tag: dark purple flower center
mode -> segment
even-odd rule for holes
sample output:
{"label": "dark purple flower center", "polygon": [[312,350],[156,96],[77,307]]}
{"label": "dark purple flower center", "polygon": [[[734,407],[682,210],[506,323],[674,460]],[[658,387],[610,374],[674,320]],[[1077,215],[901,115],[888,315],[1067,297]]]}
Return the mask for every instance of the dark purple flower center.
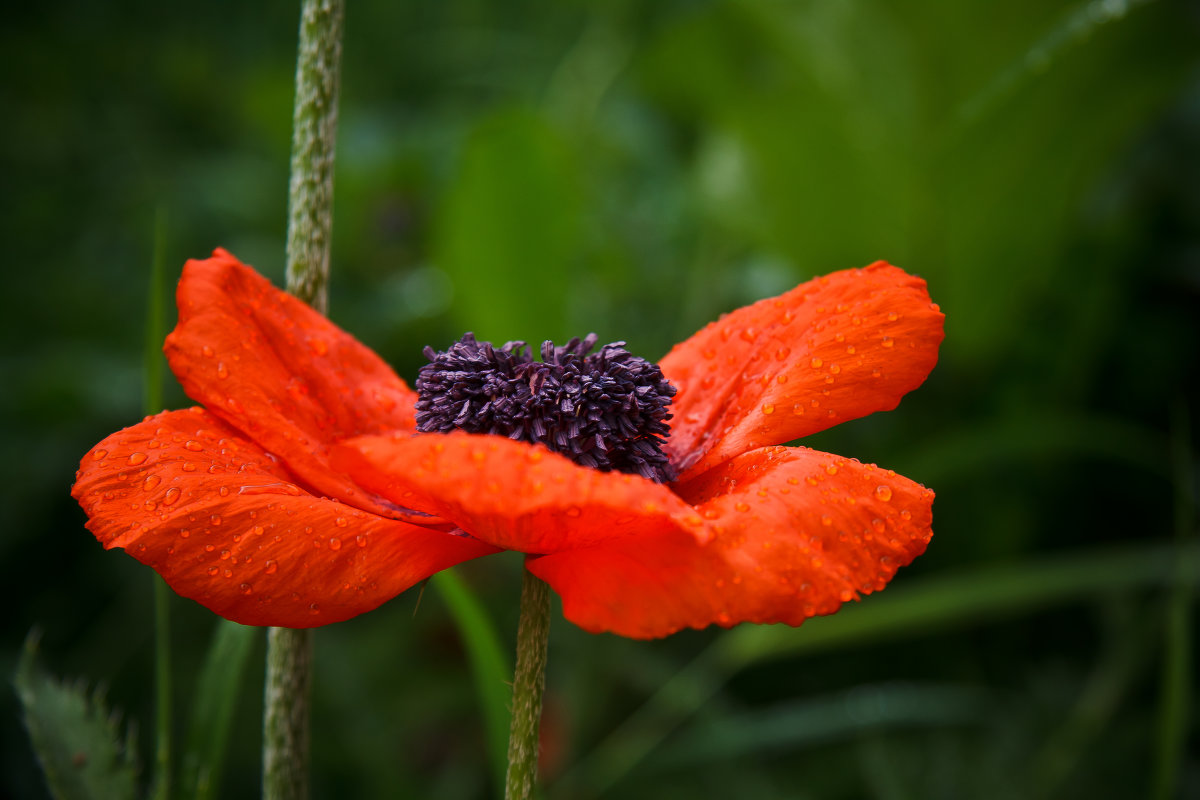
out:
{"label": "dark purple flower center", "polygon": [[561,348],[546,340],[541,347],[542,362],[534,361],[525,342],[509,342],[498,349],[469,333],[443,353],[426,346],[424,353],[431,363],[421,368],[416,381],[416,418],[418,432],[449,432],[454,430],[501,435],[516,440],[542,444],[586,467],[637,474],[660,483],[674,478],[662,446],[670,432],[668,407],[676,391],[656,365],[626,351],[623,342],[608,344],[589,356],[598,339],[594,332],[582,340],[574,338]]}

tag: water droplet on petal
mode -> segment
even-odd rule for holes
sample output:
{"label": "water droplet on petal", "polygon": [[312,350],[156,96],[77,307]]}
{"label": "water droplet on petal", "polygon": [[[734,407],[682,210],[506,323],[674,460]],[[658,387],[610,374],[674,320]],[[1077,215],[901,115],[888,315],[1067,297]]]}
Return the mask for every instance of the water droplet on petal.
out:
{"label": "water droplet on petal", "polygon": [[203,445],[199,442],[195,440],[189,440],[185,442],[184,447],[189,450],[195,452],[203,450]]}
{"label": "water droplet on petal", "polygon": [[338,537],[333,537],[329,539],[329,549],[335,551],[340,549],[341,545],[341,541]]}
{"label": "water droplet on petal", "polygon": [[775,405],[767,403],[769,404],[764,404],[761,408],[763,414],[768,415],[773,414],[775,410]]}
{"label": "water droplet on petal", "polygon": [[881,533],[885,531],[885,522],[881,519],[877,518],[872,520],[871,525],[874,530],[878,533]]}
{"label": "water droplet on petal", "polygon": [[356,535],[356,543],[358,547],[363,548],[367,546],[368,541],[366,536],[362,534]]}
{"label": "water droplet on petal", "polygon": [[214,356],[214,352],[213,348],[207,345],[203,345],[201,352],[205,357],[210,358]]}
{"label": "water droplet on petal", "polygon": [[102,448],[94,451],[93,456],[96,460],[101,460],[105,458],[108,454],[108,450]]}
{"label": "water droplet on petal", "polygon": [[337,517],[335,520],[335,525],[338,527],[346,527],[348,524],[348,520],[344,517]]}
{"label": "water droplet on petal", "polygon": [[887,502],[891,500],[893,493],[891,488],[886,485],[878,485],[875,491],[876,497],[882,501]]}
{"label": "water droplet on petal", "polygon": [[821,520],[822,525],[827,526],[832,526],[832,518],[828,515],[822,515]]}
{"label": "water droplet on petal", "polygon": [[217,368],[217,375],[219,379],[224,379],[228,378],[229,372],[227,367],[224,362],[219,362]]}
{"label": "water droplet on petal", "polygon": [[251,584],[247,583],[241,583],[239,589],[243,595],[247,595],[251,594],[253,590]]}
{"label": "water droplet on petal", "polygon": [[892,321],[893,322],[898,320],[898,314],[895,312],[890,312],[887,317],[888,321]]}
{"label": "water droplet on petal", "polygon": [[881,343],[883,347],[887,348],[891,348],[894,344],[894,340],[890,337],[883,337]]}
{"label": "water droplet on petal", "polygon": [[215,566],[208,567],[207,573],[211,576],[215,576],[219,573],[219,568]]}
{"label": "water droplet on petal", "polygon": [[823,360],[819,358],[813,357],[810,362],[811,367],[815,369],[823,366]]}
{"label": "water droplet on petal", "polygon": [[833,464],[828,464],[825,471],[830,475],[835,475],[838,473],[838,469],[837,465]]}
{"label": "water droplet on petal", "polygon": [[156,475],[148,475],[143,482],[142,489],[145,491],[149,491],[155,488],[161,482],[161,478]]}
{"label": "water droplet on petal", "polygon": [[272,560],[265,561],[265,568],[264,572],[267,574],[273,574],[278,570],[278,565],[276,561]]}
{"label": "water droplet on petal", "polygon": [[319,604],[314,603],[309,606],[309,613],[312,615],[319,615],[320,611]]}
{"label": "water droplet on petal", "polygon": [[211,525],[218,526],[222,524],[222,517],[219,515],[212,515],[210,518]]}
{"label": "water droplet on petal", "polygon": [[139,452],[134,452],[128,456],[128,464],[135,466],[144,463],[148,458],[146,454]]}
{"label": "water droplet on petal", "polygon": [[735,505],[735,509],[740,512],[746,512],[750,510],[750,506],[744,502],[740,502]]}

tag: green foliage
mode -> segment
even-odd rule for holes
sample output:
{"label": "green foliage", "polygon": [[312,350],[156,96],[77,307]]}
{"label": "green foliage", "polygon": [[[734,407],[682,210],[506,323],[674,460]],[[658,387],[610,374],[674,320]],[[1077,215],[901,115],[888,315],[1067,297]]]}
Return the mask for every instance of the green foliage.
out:
{"label": "green foliage", "polygon": [[228,749],[234,712],[238,704],[245,701],[247,671],[261,630],[220,619],[217,623],[195,692],[185,745],[179,785],[182,800],[206,800],[218,796]]}
{"label": "green foliage", "polygon": [[493,625],[481,603],[465,582],[453,570],[447,570],[431,579],[431,583],[442,597],[462,637],[469,658],[476,691],[478,695],[486,734],[488,759],[492,774],[493,791],[499,796],[503,790],[506,772],[513,670]]}
{"label": "green foliage", "polygon": [[13,681],[24,712],[25,724],[50,790],[56,800],[133,800],[137,795],[136,747],[132,733],[122,734],[117,716],[106,709],[103,694],[97,689],[89,693],[83,684],[64,684],[48,675],[35,662],[38,635],[30,633]]}

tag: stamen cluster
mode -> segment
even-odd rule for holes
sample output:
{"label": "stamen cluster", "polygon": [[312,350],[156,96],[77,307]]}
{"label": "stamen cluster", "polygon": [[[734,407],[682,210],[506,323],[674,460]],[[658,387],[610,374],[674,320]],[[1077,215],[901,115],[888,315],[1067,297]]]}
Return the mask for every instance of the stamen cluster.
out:
{"label": "stamen cluster", "polygon": [[541,362],[533,360],[524,341],[509,342],[498,348],[467,333],[444,353],[426,346],[424,353],[430,361],[417,375],[417,431],[446,433],[454,430],[501,435],[512,439],[542,444],[586,467],[637,474],[662,483],[673,477],[662,447],[670,431],[668,407],[676,391],[656,365],[626,351],[623,342],[607,344],[589,356],[598,339],[594,333],[557,348],[550,340],[541,344]]}

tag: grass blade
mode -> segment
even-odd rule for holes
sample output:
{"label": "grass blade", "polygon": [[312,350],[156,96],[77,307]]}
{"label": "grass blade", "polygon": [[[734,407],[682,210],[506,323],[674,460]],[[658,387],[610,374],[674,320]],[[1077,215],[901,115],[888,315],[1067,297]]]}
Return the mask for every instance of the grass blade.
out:
{"label": "grass blade", "polygon": [[206,800],[215,796],[223,770],[233,712],[245,683],[245,676],[250,656],[261,629],[245,626],[223,619],[219,619],[198,683],[185,747],[180,785],[184,800]]}
{"label": "grass blade", "polygon": [[512,670],[500,645],[495,629],[479,601],[458,575],[451,570],[445,570],[432,578],[431,583],[443,597],[460,632],[466,649],[483,713],[488,757],[496,796],[502,796],[507,765],[508,732],[510,715],[508,705],[511,692]]}

